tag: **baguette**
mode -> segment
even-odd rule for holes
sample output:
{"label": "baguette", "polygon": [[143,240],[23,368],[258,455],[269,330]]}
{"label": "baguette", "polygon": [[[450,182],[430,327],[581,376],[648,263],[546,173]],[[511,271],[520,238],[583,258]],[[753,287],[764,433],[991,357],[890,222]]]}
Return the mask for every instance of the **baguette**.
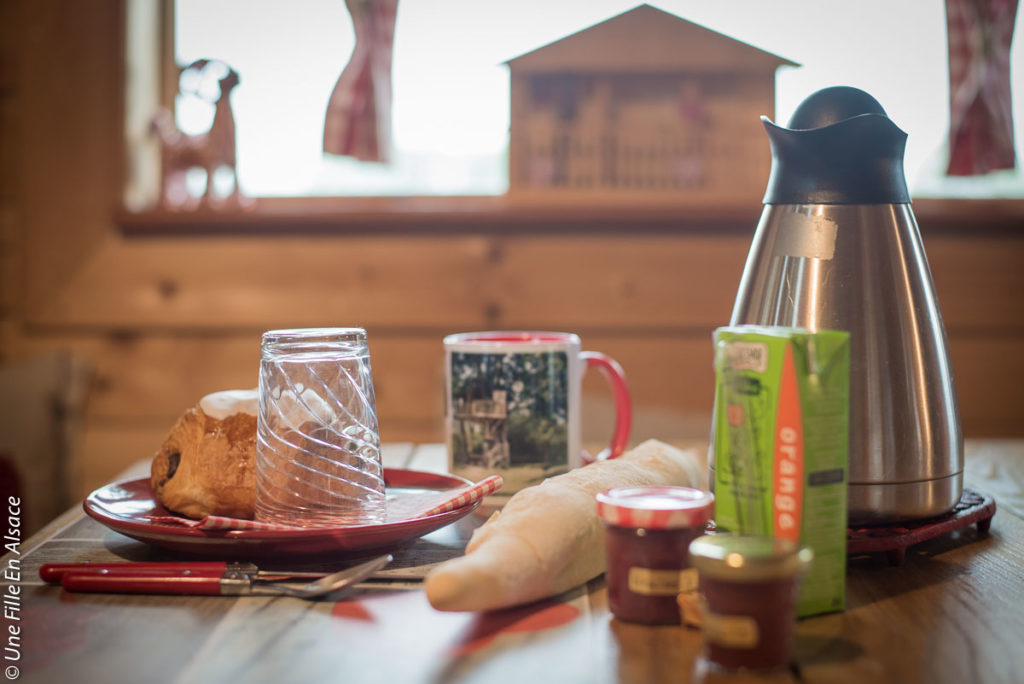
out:
{"label": "baguette", "polygon": [[513,606],[560,594],[601,574],[605,569],[604,529],[596,510],[595,494],[614,487],[661,485],[698,486],[704,481],[703,469],[695,452],[679,450],[657,440],[648,440],[614,460],[598,462],[549,479],[536,486],[523,489],[510,498],[505,507],[474,532],[464,556],[447,561],[430,572],[425,581],[426,595],[433,608],[444,611],[483,611]]}

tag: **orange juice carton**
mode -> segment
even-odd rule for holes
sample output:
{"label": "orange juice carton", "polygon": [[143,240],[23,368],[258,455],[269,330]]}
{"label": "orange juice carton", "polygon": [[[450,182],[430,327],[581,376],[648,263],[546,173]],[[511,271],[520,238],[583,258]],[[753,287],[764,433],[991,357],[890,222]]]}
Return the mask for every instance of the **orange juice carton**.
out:
{"label": "orange juice carton", "polygon": [[716,388],[711,454],[711,480],[715,495],[715,525],[718,530],[752,535],[782,537],[811,548],[815,557],[799,591],[798,614],[804,616],[844,609],[845,598],[850,349],[848,332],[744,325],[719,328],[714,332]]}

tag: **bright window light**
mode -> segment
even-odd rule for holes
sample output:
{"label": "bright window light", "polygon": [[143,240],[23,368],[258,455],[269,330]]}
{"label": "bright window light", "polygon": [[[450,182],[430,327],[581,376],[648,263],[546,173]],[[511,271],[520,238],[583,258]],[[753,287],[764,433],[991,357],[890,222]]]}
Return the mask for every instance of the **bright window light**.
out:
{"label": "bright window light", "polygon": [[[393,155],[389,166],[322,155],[323,122],[328,98],[355,42],[343,0],[176,0],[176,58],[182,66],[202,57],[224,60],[242,75],[232,100],[238,129],[238,169],[240,186],[248,196],[385,195],[481,195],[505,193],[508,183],[509,76],[505,61],[637,6],[628,0],[400,0],[395,33],[393,68]],[[944,1],[842,0],[774,0],[734,0],[717,4],[698,0],[665,0],[651,5],[803,65],[778,69],[776,119],[784,124],[802,99],[819,88],[845,84],[869,91],[909,135],[905,162],[911,192],[916,196],[1024,196],[1024,176],[1019,169],[976,178],[944,178],[949,117],[945,10]],[[1018,160],[1024,134],[1024,50],[1020,47],[1024,12],[1019,12],[1011,61]],[[196,98],[181,96],[177,104],[179,125],[190,133],[206,129],[212,117],[212,107]]]}

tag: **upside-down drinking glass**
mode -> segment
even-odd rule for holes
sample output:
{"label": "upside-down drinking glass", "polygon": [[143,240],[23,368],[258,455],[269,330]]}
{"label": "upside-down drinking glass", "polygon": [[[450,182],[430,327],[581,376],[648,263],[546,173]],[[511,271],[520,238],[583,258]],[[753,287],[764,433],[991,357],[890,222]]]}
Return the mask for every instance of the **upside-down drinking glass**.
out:
{"label": "upside-down drinking glass", "polygon": [[364,525],[385,522],[385,491],[366,331],[360,328],[320,328],[267,331],[262,337],[259,389],[256,520],[307,527]]}

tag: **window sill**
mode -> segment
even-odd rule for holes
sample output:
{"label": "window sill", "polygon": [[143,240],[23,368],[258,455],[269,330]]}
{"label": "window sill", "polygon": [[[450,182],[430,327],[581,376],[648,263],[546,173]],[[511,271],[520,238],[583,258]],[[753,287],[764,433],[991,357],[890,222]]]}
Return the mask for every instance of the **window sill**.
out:
{"label": "window sill", "polygon": [[[129,237],[223,235],[251,236],[268,235],[442,235],[599,234],[627,232],[631,234],[751,234],[761,212],[760,204],[697,205],[661,200],[604,201],[584,198],[554,199],[514,199],[506,196],[482,197],[361,197],[339,198],[262,198],[243,209],[221,209],[120,211],[114,219],[124,234]],[[1024,236],[1024,200],[918,199],[912,205],[922,233],[971,236],[991,235]]]}

